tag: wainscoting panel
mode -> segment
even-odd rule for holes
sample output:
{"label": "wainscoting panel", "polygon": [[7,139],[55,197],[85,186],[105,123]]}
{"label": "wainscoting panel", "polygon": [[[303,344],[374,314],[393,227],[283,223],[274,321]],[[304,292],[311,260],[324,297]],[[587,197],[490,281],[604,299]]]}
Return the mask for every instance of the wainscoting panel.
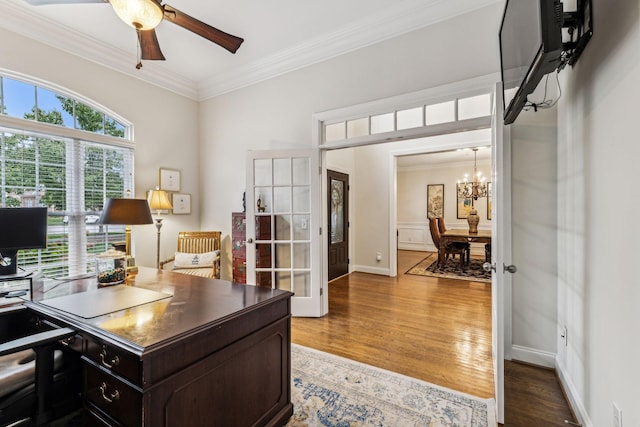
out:
{"label": "wainscoting panel", "polygon": [[409,223],[398,223],[398,249],[405,250],[428,251],[436,251],[432,241],[429,230],[428,222],[424,222],[416,223],[415,222]]}

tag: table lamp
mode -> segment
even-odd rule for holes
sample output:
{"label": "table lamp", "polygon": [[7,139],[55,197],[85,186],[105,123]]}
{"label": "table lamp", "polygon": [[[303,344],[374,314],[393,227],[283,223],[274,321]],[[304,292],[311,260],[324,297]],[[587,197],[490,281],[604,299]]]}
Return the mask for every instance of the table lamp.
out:
{"label": "table lamp", "polygon": [[157,230],[157,258],[156,267],[159,268],[160,266],[159,260],[160,256],[160,242],[162,222],[162,218],[159,217],[162,210],[169,210],[173,208],[171,203],[165,190],[160,190],[158,186],[154,190],[150,190],[147,200],[150,208],[156,212],[157,218],[155,218],[155,223]]}
{"label": "table lamp", "polygon": [[100,217],[100,224],[125,225],[125,251],[127,259],[127,274],[134,274],[138,271],[135,264],[135,260],[131,255],[131,225],[153,224],[153,220],[147,200],[143,199],[119,198],[108,198]]}

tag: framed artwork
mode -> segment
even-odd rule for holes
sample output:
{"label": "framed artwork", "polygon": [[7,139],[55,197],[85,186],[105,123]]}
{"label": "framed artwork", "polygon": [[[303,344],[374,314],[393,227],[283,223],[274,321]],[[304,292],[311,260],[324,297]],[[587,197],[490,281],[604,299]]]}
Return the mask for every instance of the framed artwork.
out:
{"label": "framed artwork", "polygon": [[492,219],[492,183],[488,181],[487,186],[487,219],[490,220]]}
{"label": "framed artwork", "polygon": [[[468,218],[469,213],[472,207],[472,198],[461,198],[457,197],[457,219],[464,219]],[[458,193],[458,187],[465,184],[458,183],[456,186],[456,196]]]}
{"label": "framed artwork", "polygon": [[173,214],[191,214],[191,195],[182,193],[174,193],[172,197]]}
{"label": "framed artwork", "polygon": [[180,191],[181,181],[181,176],[180,171],[171,169],[161,168],[159,170],[159,186],[161,190],[173,192]]}
{"label": "framed artwork", "polygon": [[444,184],[431,184],[427,186],[427,218],[439,218],[444,216]]}

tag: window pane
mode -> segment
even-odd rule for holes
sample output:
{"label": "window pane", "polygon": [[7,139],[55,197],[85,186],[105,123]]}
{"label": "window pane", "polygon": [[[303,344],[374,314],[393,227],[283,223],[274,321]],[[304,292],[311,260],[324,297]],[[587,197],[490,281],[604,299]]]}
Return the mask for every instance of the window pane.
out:
{"label": "window pane", "polygon": [[432,125],[442,123],[446,123],[455,121],[455,101],[449,101],[439,104],[429,105],[425,107],[425,123],[428,125]]}
{"label": "window pane", "polygon": [[294,274],[294,282],[292,292],[294,292],[296,297],[309,297],[311,293],[311,277],[310,272],[296,271]]}
{"label": "window pane", "polygon": [[347,122],[347,138],[352,138],[360,136],[364,136],[369,135],[369,118],[367,117],[365,118],[351,120]]}
{"label": "window pane", "polygon": [[414,128],[423,126],[423,108],[421,107],[411,109],[399,111],[397,113],[397,128],[398,130]]}
{"label": "window pane", "polygon": [[293,208],[292,212],[296,213],[305,212],[310,212],[310,188],[306,186],[302,187],[293,187]]}
{"label": "window pane", "polygon": [[274,217],[275,223],[275,231],[276,235],[275,240],[291,240],[291,215],[277,215]]}
{"label": "window pane", "polygon": [[489,116],[491,113],[491,99],[489,94],[485,94],[467,98],[459,99],[458,104],[458,119],[461,120]]}
{"label": "window pane", "polygon": [[293,215],[293,234],[294,232],[293,240],[310,240],[310,215]]}
{"label": "window pane", "polygon": [[310,256],[310,243],[296,243],[293,245],[294,253],[294,263],[293,268],[303,268],[307,269],[311,267]]}
{"label": "window pane", "polygon": [[46,89],[38,87],[37,90],[38,116],[38,121],[69,127],[73,127],[73,101]]}
{"label": "window pane", "polygon": [[291,284],[291,273],[289,272],[276,272],[276,288],[281,290],[292,291]]}
{"label": "window pane", "polygon": [[105,118],[105,134],[121,138],[125,138],[126,134],[126,127],[122,124],[111,118],[107,116]]}
{"label": "window pane", "polygon": [[275,268],[291,268],[291,243],[284,243],[282,244],[276,244],[276,253]]}
{"label": "window pane", "polygon": [[271,187],[256,187],[255,190],[256,211],[259,213],[268,213],[272,212]]}
{"label": "window pane", "polygon": [[100,134],[104,133],[104,114],[99,112],[88,106],[76,101],[75,104],[76,124],[76,128]]}
{"label": "window pane", "polygon": [[35,87],[32,85],[4,77],[3,80],[4,105],[6,114],[13,117],[32,119],[35,119],[34,115],[35,107]]}
{"label": "window pane", "polygon": [[292,160],[293,166],[293,185],[309,185],[309,158],[295,158]]}
{"label": "window pane", "polygon": [[263,185],[272,185],[272,164],[271,159],[254,159],[254,183],[256,186]]}
{"label": "window pane", "polygon": [[325,125],[325,141],[332,141],[341,140],[345,139],[345,122],[340,122],[335,124]]}
{"label": "window pane", "polygon": [[289,185],[291,181],[291,162],[289,158],[282,159],[273,159],[273,173],[274,185]]}
{"label": "window pane", "polygon": [[371,119],[371,134],[376,134],[386,132],[394,131],[394,113],[387,113],[382,115],[372,116]]}
{"label": "window pane", "polygon": [[273,212],[290,212],[291,208],[291,198],[290,187],[274,187],[274,203]]}

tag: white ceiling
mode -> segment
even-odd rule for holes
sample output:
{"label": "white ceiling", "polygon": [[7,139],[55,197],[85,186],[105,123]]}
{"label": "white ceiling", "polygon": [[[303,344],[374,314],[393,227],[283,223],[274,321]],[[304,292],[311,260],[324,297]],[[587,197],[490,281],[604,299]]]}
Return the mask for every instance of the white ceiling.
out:
{"label": "white ceiling", "polygon": [[390,38],[505,0],[333,0],[311,1],[289,0],[168,0],[167,4],[221,30],[246,39],[235,55],[180,27],[164,21],[155,29],[166,61],[144,61],[142,70],[136,70],[137,56],[137,38],[134,29],[122,23],[108,3],[66,4],[31,6],[23,0],[0,0],[1,27],[184,95],[193,99],[202,100],[227,92]]}

